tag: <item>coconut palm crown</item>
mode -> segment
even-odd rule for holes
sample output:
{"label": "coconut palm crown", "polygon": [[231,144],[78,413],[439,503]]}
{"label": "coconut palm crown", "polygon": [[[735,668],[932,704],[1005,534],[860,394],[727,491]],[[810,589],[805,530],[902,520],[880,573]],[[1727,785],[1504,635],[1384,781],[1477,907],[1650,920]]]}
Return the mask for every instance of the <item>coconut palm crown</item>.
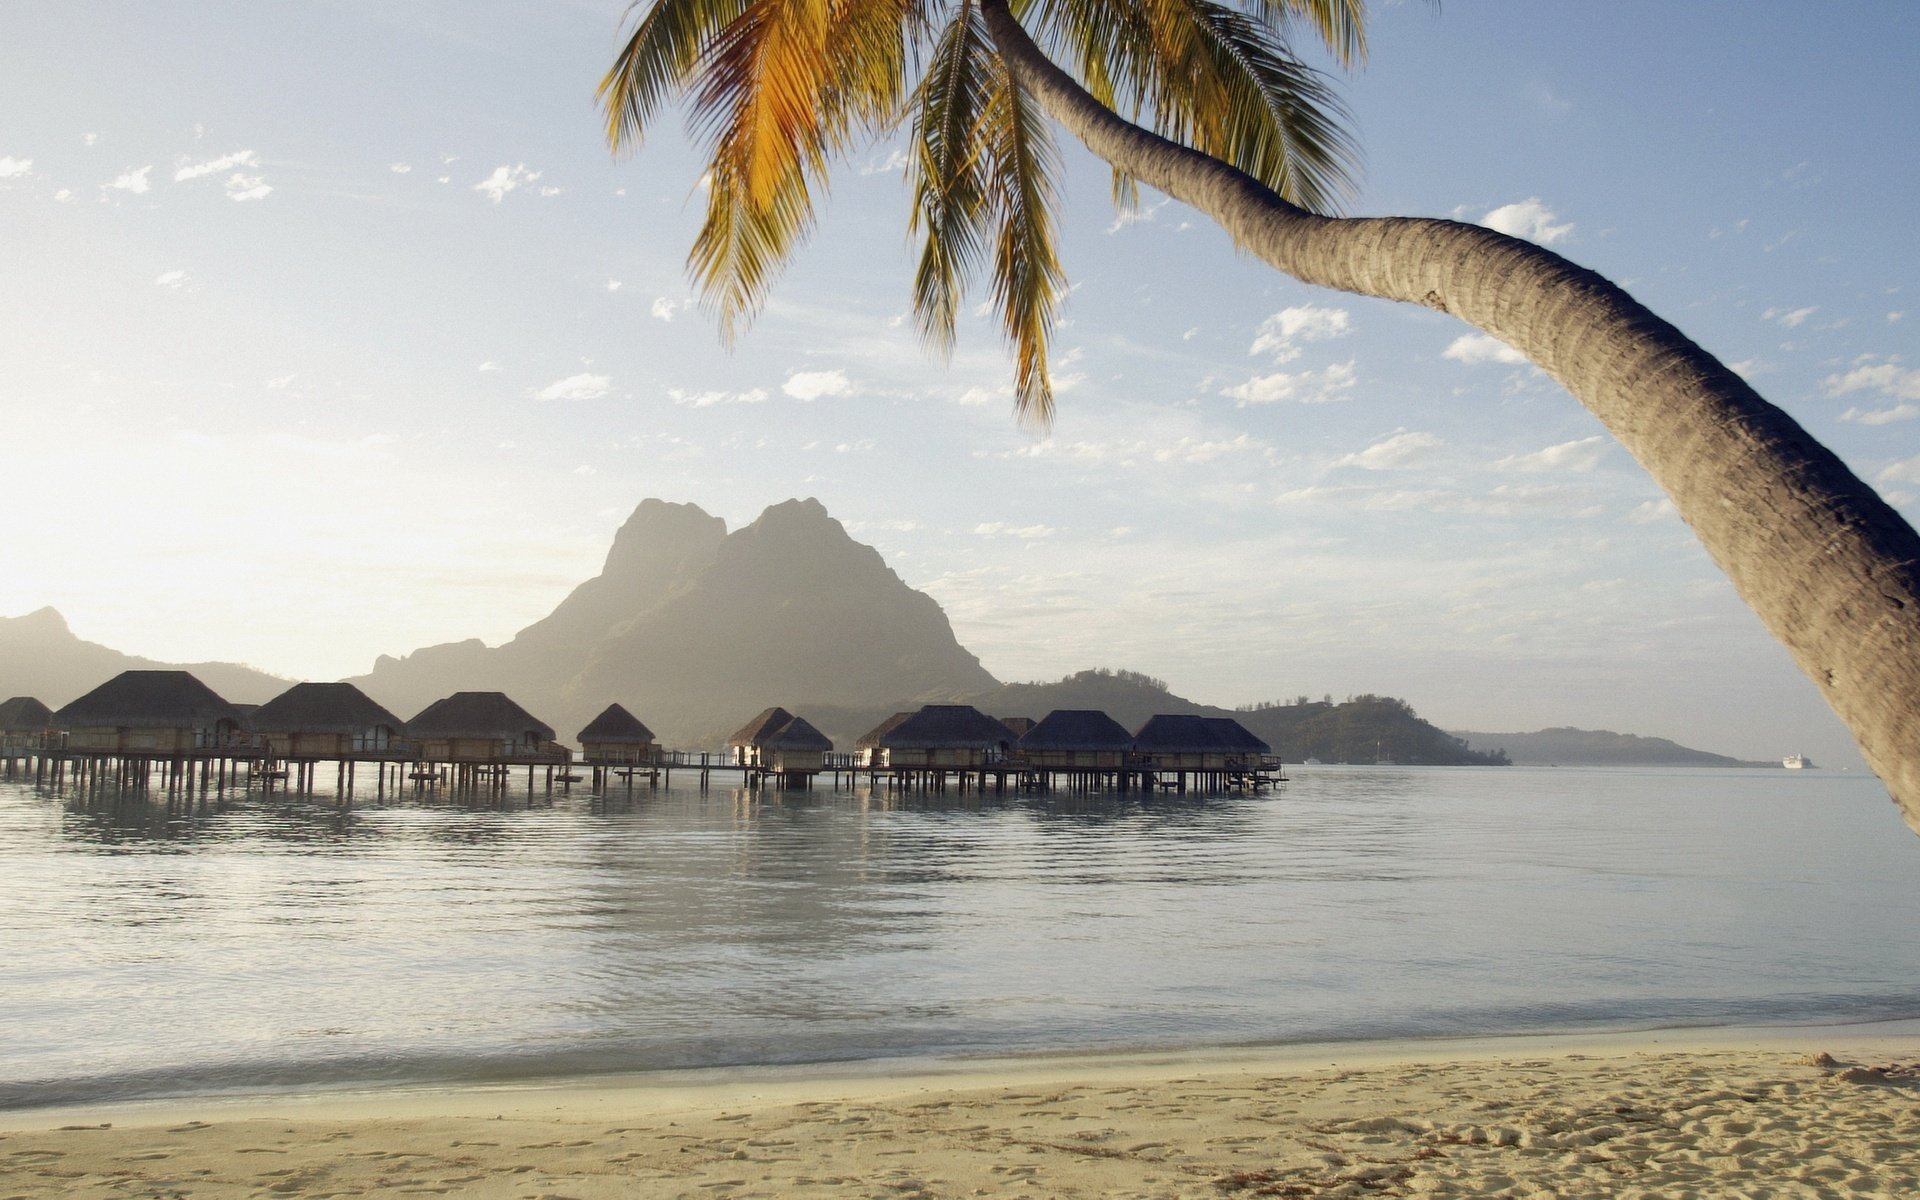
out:
{"label": "coconut palm crown", "polygon": [[1364,55],[1365,0],[653,0],[600,87],[615,148],[633,147],[669,99],[690,96],[694,128],[709,144],[708,209],[690,263],[728,338],[753,311],[814,218],[813,199],[834,163],[865,142],[907,126],[914,230],[922,239],[912,298],[923,336],[946,349],[966,290],[983,276],[1014,351],[1017,411],[1042,426],[1052,415],[1045,347],[1065,282],[1055,250],[1056,124],[1112,166],[1122,203],[1143,182],[1213,218],[1247,252],[1306,283],[1443,310],[1510,344],[1569,389],[1649,472],[1743,596],[1845,722],[1913,828],[1920,831],[1920,536],[1840,460],[1736,374],[1613,283],[1537,245],[1478,226],[1427,218],[1335,216],[1348,190],[1354,150],[1328,82],[1293,53],[1293,38],[1314,38],[1343,66]]}

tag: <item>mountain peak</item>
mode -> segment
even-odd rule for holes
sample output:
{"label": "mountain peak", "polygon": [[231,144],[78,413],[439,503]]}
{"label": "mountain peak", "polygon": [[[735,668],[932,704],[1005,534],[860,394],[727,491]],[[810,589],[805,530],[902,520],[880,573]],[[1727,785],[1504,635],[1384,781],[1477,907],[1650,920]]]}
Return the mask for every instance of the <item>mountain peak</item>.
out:
{"label": "mountain peak", "polygon": [[679,559],[691,548],[709,552],[727,533],[724,519],[710,515],[693,503],[673,503],[649,497],[641,502],[616,533],[603,567],[602,576],[626,576],[653,566],[656,570],[662,558]]}
{"label": "mountain peak", "polygon": [[0,618],[0,622],[9,625],[17,632],[30,635],[71,637],[70,627],[60,612],[52,606],[47,606],[15,618]]}

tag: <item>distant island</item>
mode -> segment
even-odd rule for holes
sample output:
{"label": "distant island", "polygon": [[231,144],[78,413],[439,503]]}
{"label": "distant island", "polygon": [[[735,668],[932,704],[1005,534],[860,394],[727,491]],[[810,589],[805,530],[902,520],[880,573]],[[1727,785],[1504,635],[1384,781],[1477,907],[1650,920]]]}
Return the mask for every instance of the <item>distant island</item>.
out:
{"label": "distant island", "polygon": [[1555,727],[1528,733],[1457,732],[1453,735],[1481,745],[1499,746],[1518,765],[1612,766],[1780,767],[1781,761],[1747,761],[1684,747],[1667,739],[1568,727]]}
{"label": "distant island", "polygon": [[[1485,766],[1521,763],[1747,765],[1657,739],[1565,729],[1529,734],[1448,733],[1419,717],[1405,700],[1382,696],[1295,698],[1227,709],[1178,697],[1161,680],[1137,671],[1094,668],[1046,682],[1001,683],[959,642],[938,602],[903,582],[874,548],[854,541],[816,499],[785,501],[736,531],[692,504],[643,501],[617,533],[600,574],[580,584],[549,614],[497,647],[472,638],[379,658],[371,671],[350,681],[405,719],[455,691],[504,691],[567,738],[614,701],[644,720],[669,746],[714,747],[751,714],[774,704],[799,712],[843,748],[890,715],[928,703],[968,703],[997,717],[1037,719],[1056,709],[1100,709],[1131,730],[1158,713],[1233,717],[1291,762]],[[168,664],[132,656],[76,637],[57,611],[0,619],[0,696],[32,696],[57,708],[123,670],[182,667],[235,703],[262,703],[293,682],[235,663]]]}

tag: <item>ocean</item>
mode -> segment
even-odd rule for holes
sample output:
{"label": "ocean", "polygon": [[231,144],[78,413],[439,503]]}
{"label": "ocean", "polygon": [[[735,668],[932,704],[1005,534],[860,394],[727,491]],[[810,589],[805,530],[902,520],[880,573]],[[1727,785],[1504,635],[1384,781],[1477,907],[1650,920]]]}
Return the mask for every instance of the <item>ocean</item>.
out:
{"label": "ocean", "polygon": [[752,792],[677,776],[671,790],[510,790],[479,802],[229,791],[204,803],[91,799],[0,783],[0,1108],[238,1091],[527,1079],[589,1072],[1448,1035],[1867,1021],[1920,1016],[1920,846],[1873,778],[1824,771],[1313,767],[1267,795],[1104,796],[887,793],[868,789]]}

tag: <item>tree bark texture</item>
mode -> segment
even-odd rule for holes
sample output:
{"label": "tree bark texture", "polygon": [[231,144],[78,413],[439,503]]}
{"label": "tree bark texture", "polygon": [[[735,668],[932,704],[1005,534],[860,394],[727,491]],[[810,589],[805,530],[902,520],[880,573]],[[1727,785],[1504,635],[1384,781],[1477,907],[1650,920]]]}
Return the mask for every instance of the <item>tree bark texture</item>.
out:
{"label": "tree bark texture", "polygon": [[1212,217],[1246,250],[1303,282],[1447,311],[1523,352],[1577,397],[1652,475],[1742,596],[1826,696],[1914,830],[1920,833],[1920,539],[1909,524],[1823,445],[1724,365],[1606,279],[1532,243],[1474,225],[1420,218],[1327,218],[1295,208],[1250,175],[1142,129],[1101,105],[1040,52],[1001,0],[983,0],[983,12],[1009,72],[1060,124],[1111,165]]}

